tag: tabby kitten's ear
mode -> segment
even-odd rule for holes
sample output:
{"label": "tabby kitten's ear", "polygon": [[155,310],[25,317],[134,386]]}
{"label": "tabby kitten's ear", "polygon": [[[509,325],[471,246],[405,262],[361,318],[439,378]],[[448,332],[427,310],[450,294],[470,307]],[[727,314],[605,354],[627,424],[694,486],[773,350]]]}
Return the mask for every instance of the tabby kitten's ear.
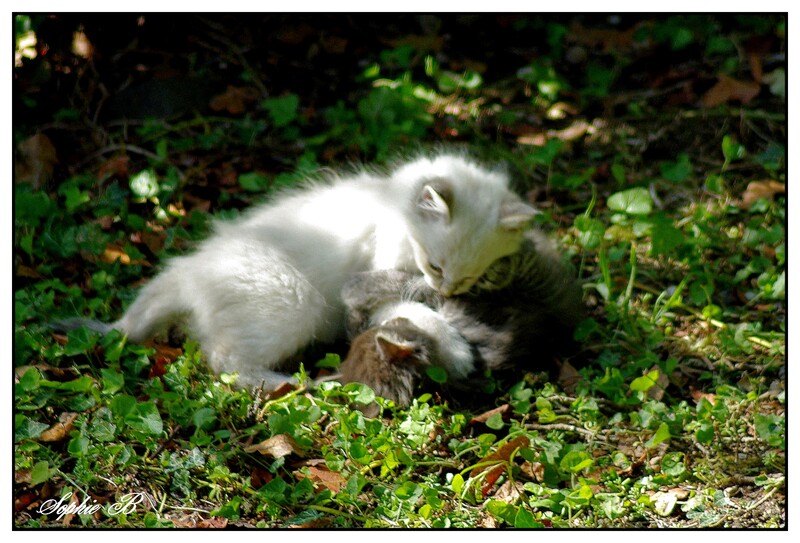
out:
{"label": "tabby kitten's ear", "polygon": [[522,230],[528,227],[534,216],[541,213],[531,206],[519,200],[510,200],[505,202],[501,205],[498,224],[502,228],[511,231]]}
{"label": "tabby kitten's ear", "polygon": [[375,337],[375,340],[379,351],[384,357],[394,361],[402,361],[414,354],[416,350],[414,345],[406,342],[397,337],[382,332],[378,332]]}
{"label": "tabby kitten's ear", "polygon": [[452,190],[448,184],[442,180],[438,180],[424,185],[417,199],[417,209],[424,215],[429,217],[443,220],[449,223],[451,216]]}

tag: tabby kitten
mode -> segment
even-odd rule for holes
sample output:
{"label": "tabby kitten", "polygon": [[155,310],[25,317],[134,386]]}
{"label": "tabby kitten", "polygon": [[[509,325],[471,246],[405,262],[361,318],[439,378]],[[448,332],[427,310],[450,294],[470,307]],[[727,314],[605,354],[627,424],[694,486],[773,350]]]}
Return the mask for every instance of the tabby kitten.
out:
{"label": "tabby kitten", "polygon": [[[398,405],[410,405],[416,384],[421,379],[427,368],[431,366],[435,348],[435,340],[405,318],[394,318],[381,325],[374,326],[358,336],[353,340],[346,362],[342,364],[340,378],[342,382],[360,382],[368,384],[378,396],[394,400]],[[374,417],[379,413],[379,406],[375,403],[360,407],[367,416]]]}
{"label": "tabby kitten", "polygon": [[[361,381],[400,405],[407,405],[420,376],[419,367],[438,366],[448,371],[450,381],[457,386],[474,387],[479,384],[485,369],[496,370],[512,368],[526,371],[548,368],[553,352],[570,340],[572,330],[583,315],[580,291],[574,275],[543,235],[537,231],[530,231],[518,252],[498,260],[468,293],[447,299],[425,285],[417,275],[395,270],[374,271],[358,274],[343,288],[343,298],[348,308],[348,328],[354,343],[341,367],[344,382]],[[406,358],[394,356],[384,343],[402,320],[404,350],[415,352],[413,368],[406,366]],[[375,341],[377,333],[383,338],[383,344]]]}

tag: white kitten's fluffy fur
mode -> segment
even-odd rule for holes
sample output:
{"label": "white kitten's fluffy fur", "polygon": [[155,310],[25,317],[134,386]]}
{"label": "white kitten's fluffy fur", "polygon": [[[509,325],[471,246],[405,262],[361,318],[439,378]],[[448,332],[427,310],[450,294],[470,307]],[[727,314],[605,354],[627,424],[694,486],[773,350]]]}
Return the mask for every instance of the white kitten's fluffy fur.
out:
{"label": "white kitten's fluffy fur", "polygon": [[217,223],[214,234],[189,255],[174,258],[142,291],[122,318],[108,326],[125,332],[132,341],[140,342],[180,321],[199,342],[214,372],[239,372],[239,386],[274,386],[290,378],[273,370],[312,341],[329,342],[343,333],[344,310],[339,290],[355,272],[391,268],[423,272],[427,282],[446,296],[466,291],[494,260],[517,251],[523,230],[534,211],[509,190],[506,175],[485,169],[460,155],[444,154],[409,161],[386,176],[365,171],[350,177],[333,176],[326,182],[282,194],[272,202],[254,208],[235,221]]}

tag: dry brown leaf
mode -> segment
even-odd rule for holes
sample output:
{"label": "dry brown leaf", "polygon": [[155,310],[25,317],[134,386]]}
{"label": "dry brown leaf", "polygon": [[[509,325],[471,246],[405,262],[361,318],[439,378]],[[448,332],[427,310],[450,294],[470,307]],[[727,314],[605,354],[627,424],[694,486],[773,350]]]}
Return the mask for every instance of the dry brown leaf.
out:
{"label": "dry brown leaf", "polygon": [[[68,510],[75,511],[80,503],[78,496],[78,492],[73,492],[70,500],[68,506]],[[75,513],[67,513],[62,520],[62,526],[69,526],[72,522],[75,516]]]}
{"label": "dry brown leaf", "polygon": [[217,529],[226,528],[229,522],[227,518],[221,517],[197,518],[197,514],[193,513],[179,517],[175,517],[170,519],[176,528],[194,528]]}
{"label": "dry brown leaf", "polygon": [[15,498],[14,508],[15,512],[19,512],[27,508],[32,504],[40,500],[40,496],[36,494],[32,493],[25,493]]}
{"label": "dry brown leaf", "polygon": [[47,136],[41,133],[34,135],[17,145],[17,153],[15,157],[15,183],[29,183],[39,189],[51,176],[58,161],[55,147]]}
{"label": "dry brown leaf", "polygon": [[[136,260],[132,260],[130,256],[125,252],[124,248],[114,244],[108,244],[99,258],[104,262],[109,264],[113,264],[117,261],[126,266],[131,265],[141,265],[149,267],[153,265],[142,259]],[[91,261],[92,257],[90,256],[85,257]]]}
{"label": "dry brown leaf", "polygon": [[521,473],[529,479],[538,483],[540,483],[544,480],[544,476],[545,472],[543,463],[538,462],[533,462],[525,461],[520,467]]}
{"label": "dry brown leaf", "polygon": [[752,53],[748,55],[752,75],[755,82],[761,84],[763,79],[763,68],[762,57],[760,54]]}
{"label": "dry brown leaf", "polygon": [[294,26],[284,26],[279,30],[275,36],[276,39],[284,43],[292,45],[297,45],[306,40],[309,36],[318,34],[318,31],[312,27],[304,23]]}
{"label": "dry brown leaf", "polygon": [[211,208],[211,204],[210,200],[200,198],[187,193],[183,196],[184,204],[189,211],[199,210],[204,212],[208,212]]}
{"label": "dry brown leaf", "polygon": [[552,130],[547,132],[548,138],[551,139],[557,139],[563,141],[572,141],[582,137],[588,132],[591,127],[588,123],[582,120],[576,120],[569,126],[561,130]]}
{"label": "dry brown leaf", "polygon": [[519,436],[499,448],[496,452],[489,455],[480,460],[477,466],[471,471],[470,476],[475,477],[481,473],[486,472],[482,494],[485,497],[499,477],[506,469],[511,456],[518,449],[530,446],[530,440],[524,436]]}
{"label": "dry brown leaf", "polygon": [[232,115],[242,115],[246,110],[248,105],[254,102],[258,99],[258,91],[250,87],[236,87],[229,85],[224,93],[216,96],[211,100],[209,106],[213,111],[218,112],[225,111]]}
{"label": "dry brown leaf", "polygon": [[24,277],[38,279],[42,279],[43,277],[39,272],[34,269],[24,265],[19,264],[16,269],[16,277]]}
{"label": "dry brown leaf", "polygon": [[331,524],[331,519],[328,517],[321,517],[309,521],[302,524],[291,524],[286,526],[286,528],[295,529],[321,529],[330,528]]}
{"label": "dry brown leaf", "polygon": [[744,81],[735,79],[723,74],[719,74],[717,83],[705,93],[701,100],[703,106],[709,108],[717,106],[730,101],[738,101],[743,104],[747,104],[760,93],[760,85],[752,81]]}
{"label": "dry brown leaf", "polygon": [[43,432],[38,440],[45,442],[54,442],[61,441],[67,437],[71,431],[75,429],[74,422],[78,415],[77,413],[66,412],[59,415],[59,421]]}
{"label": "dry brown leaf", "polygon": [[250,476],[251,485],[256,489],[260,488],[265,484],[270,483],[274,478],[274,476],[266,470],[258,467],[254,467],[251,471]]}
{"label": "dry brown leaf", "polygon": [[173,362],[183,354],[182,348],[178,347],[173,347],[169,345],[160,343],[153,343],[152,346],[156,351],[156,355],[163,357],[169,361],[169,362]]}
{"label": "dry brown leaf", "polygon": [[316,485],[314,486],[320,485],[328,489],[334,493],[338,493],[347,482],[347,479],[339,473],[331,471],[324,467],[312,466],[308,468],[310,480]]}
{"label": "dry brown leaf", "polygon": [[476,416],[471,419],[470,424],[485,424],[488,419],[494,414],[499,413],[506,419],[511,408],[510,404],[505,404],[498,407],[488,411]]}
{"label": "dry brown leaf", "polygon": [[247,453],[259,452],[260,454],[270,456],[275,459],[287,456],[293,454],[303,457],[304,453],[299,447],[295,440],[290,436],[286,434],[278,434],[255,445],[249,446],[244,449]]}
{"label": "dry brown leaf", "polygon": [[744,41],[743,48],[749,60],[751,72],[755,81],[761,84],[763,77],[763,63],[764,57],[772,51],[774,46],[774,38],[770,36],[753,36]]}
{"label": "dry brown leaf", "polygon": [[494,495],[494,499],[510,504],[514,504],[519,501],[520,497],[524,495],[524,486],[521,482],[517,481],[508,480],[500,486]]}
{"label": "dry brown leaf", "polygon": [[545,133],[541,132],[539,133],[528,133],[522,134],[517,137],[517,142],[521,145],[528,145],[541,147],[546,144],[547,140]]}
{"label": "dry brown leaf", "polygon": [[484,479],[484,485],[482,488],[482,496],[485,498],[495,483],[506,469],[506,466],[502,464],[499,464],[488,471]]}
{"label": "dry brown leaf", "polygon": [[[497,451],[483,458],[478,464],[485,464],[497,461],[508,462],[512,453],[518,449],[528,447],[530,444],[530,440],[524,436],[519,436],[502,446]],[[470,475],[474,477],[492,466],[489,465],[479,465],[472,470]]]}
{"label": "dry brown leaf", "polygon": [[571,25],[568,36],[571,41],[594,48],[600,48],[605,52],[624,50],[632,47],[634,42],[634,35],[644,23],[639,23],[624,31],[612,29],[587,28],[576,22]]}
{"label": "dry brown leaf", "polygon": [[30,485],[31,481],[31,470],[27,469],[22,469],[15,471],[15,483],[20,484]]}
{"label": "dry brown leaf", "polygon": [[68,338],[66,334],[58,333],[55,332],[51,334],[52,338],[59,344],[63,346],[64,345],[68,342]]}
{"label": "dry brown leaf", "polygon": [[289,382],[285,382],[280,385],[271,391],[266,395],[266,399],[269,400],[275,399],[283,396],[295,390],[296,386]]}
{"label": "dry brown leaf", "polygon": [[780,194],[785,193],[785,184],[772,180],[754,181],[749,183],[742,197],[739,207],[743,209],[748,209],[759,199],[763,198],[768,199],[772,199],[775,194]]}
{"label": "dry brown leaf", "polygon": [[165,344],[148,341],[146,345],[155,349],[156,351],[149,373],[149,378],[152,379],[165,375],[168,369],[168,365],[175,361],[183,352],[181,348],[173,347]]}
{"label": "dry brown leaf", "polygon": [[152,253],[157,254],[162,250],[165,244],[166,236],[166,232],[163,230],[152,230],[148,229],[140,232],[140,239],[148,248]]}
{"label": "dry brown leaf", "polygon": [[112,177],[128,177],[128,166],[130,159],[130,157],[126,155],[119,155],[109,159],[101,165],[95,177],[99,180],[103,180]]}
{"label": "dry brown leaf", "polygon": [[222,529],[227,527],[228,523],[228,519],[223,517],[212,517],[200,519],[195,526],[196,528],[215,529]]}
{"label": "dry brown leaf", "polygon": [[[60,368],[42,363],[33,365],[19,366],[15,368],[15,382],[18,382],[21,377],[31,368],[35,368],[50,374],[49,379],[65,380],[74,379],[77,375],[77,371],[72,368]],[[61,345],[65,345],[68,340],[67,336],[62,334],[52,333],[51,336]]]}
{"label": "dry brown leaf", "polygon": [[309,459],[305,459],[296,461],[291,464],[293,467],[297,468],[305,466],[312,466],[325,465],[327,460],[320,458],[311,458]]}
{"label": "dry brown leaf", "polygon": [[698,403],[703,399],[705,399],[713,405],[715,404],[716,400],[716,396],[711,393],[705,393],[694,388],[694,387],[690,386],[689,389],[691,395],[695,402]]}
{"label": "dry brown leaf", "polygon": [[345,52],[348,42],[347,38],[330,35],[324,35],[320,37],[320,42],[324,51],[330,54],[341,54]]}
{"label": "dry brown leaf", "polygon": [[559,370],[557,381],[563,390],[569,394],[572,394],[576,389],[577,385],[581,382],[582,378],[576,369],[568,362],[563,361]]}

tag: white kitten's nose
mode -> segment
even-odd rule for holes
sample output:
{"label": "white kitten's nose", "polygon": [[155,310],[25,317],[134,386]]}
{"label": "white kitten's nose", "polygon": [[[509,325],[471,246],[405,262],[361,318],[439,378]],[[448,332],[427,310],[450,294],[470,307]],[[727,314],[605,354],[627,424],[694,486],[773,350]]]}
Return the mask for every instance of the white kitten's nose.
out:
{"label": "white kitten's nose", "polygon": [[451,296],[455,293],[456,288],[452,283],[448,282],[444,282],[439,286],[438,290],[440,294],[447,298]]}

